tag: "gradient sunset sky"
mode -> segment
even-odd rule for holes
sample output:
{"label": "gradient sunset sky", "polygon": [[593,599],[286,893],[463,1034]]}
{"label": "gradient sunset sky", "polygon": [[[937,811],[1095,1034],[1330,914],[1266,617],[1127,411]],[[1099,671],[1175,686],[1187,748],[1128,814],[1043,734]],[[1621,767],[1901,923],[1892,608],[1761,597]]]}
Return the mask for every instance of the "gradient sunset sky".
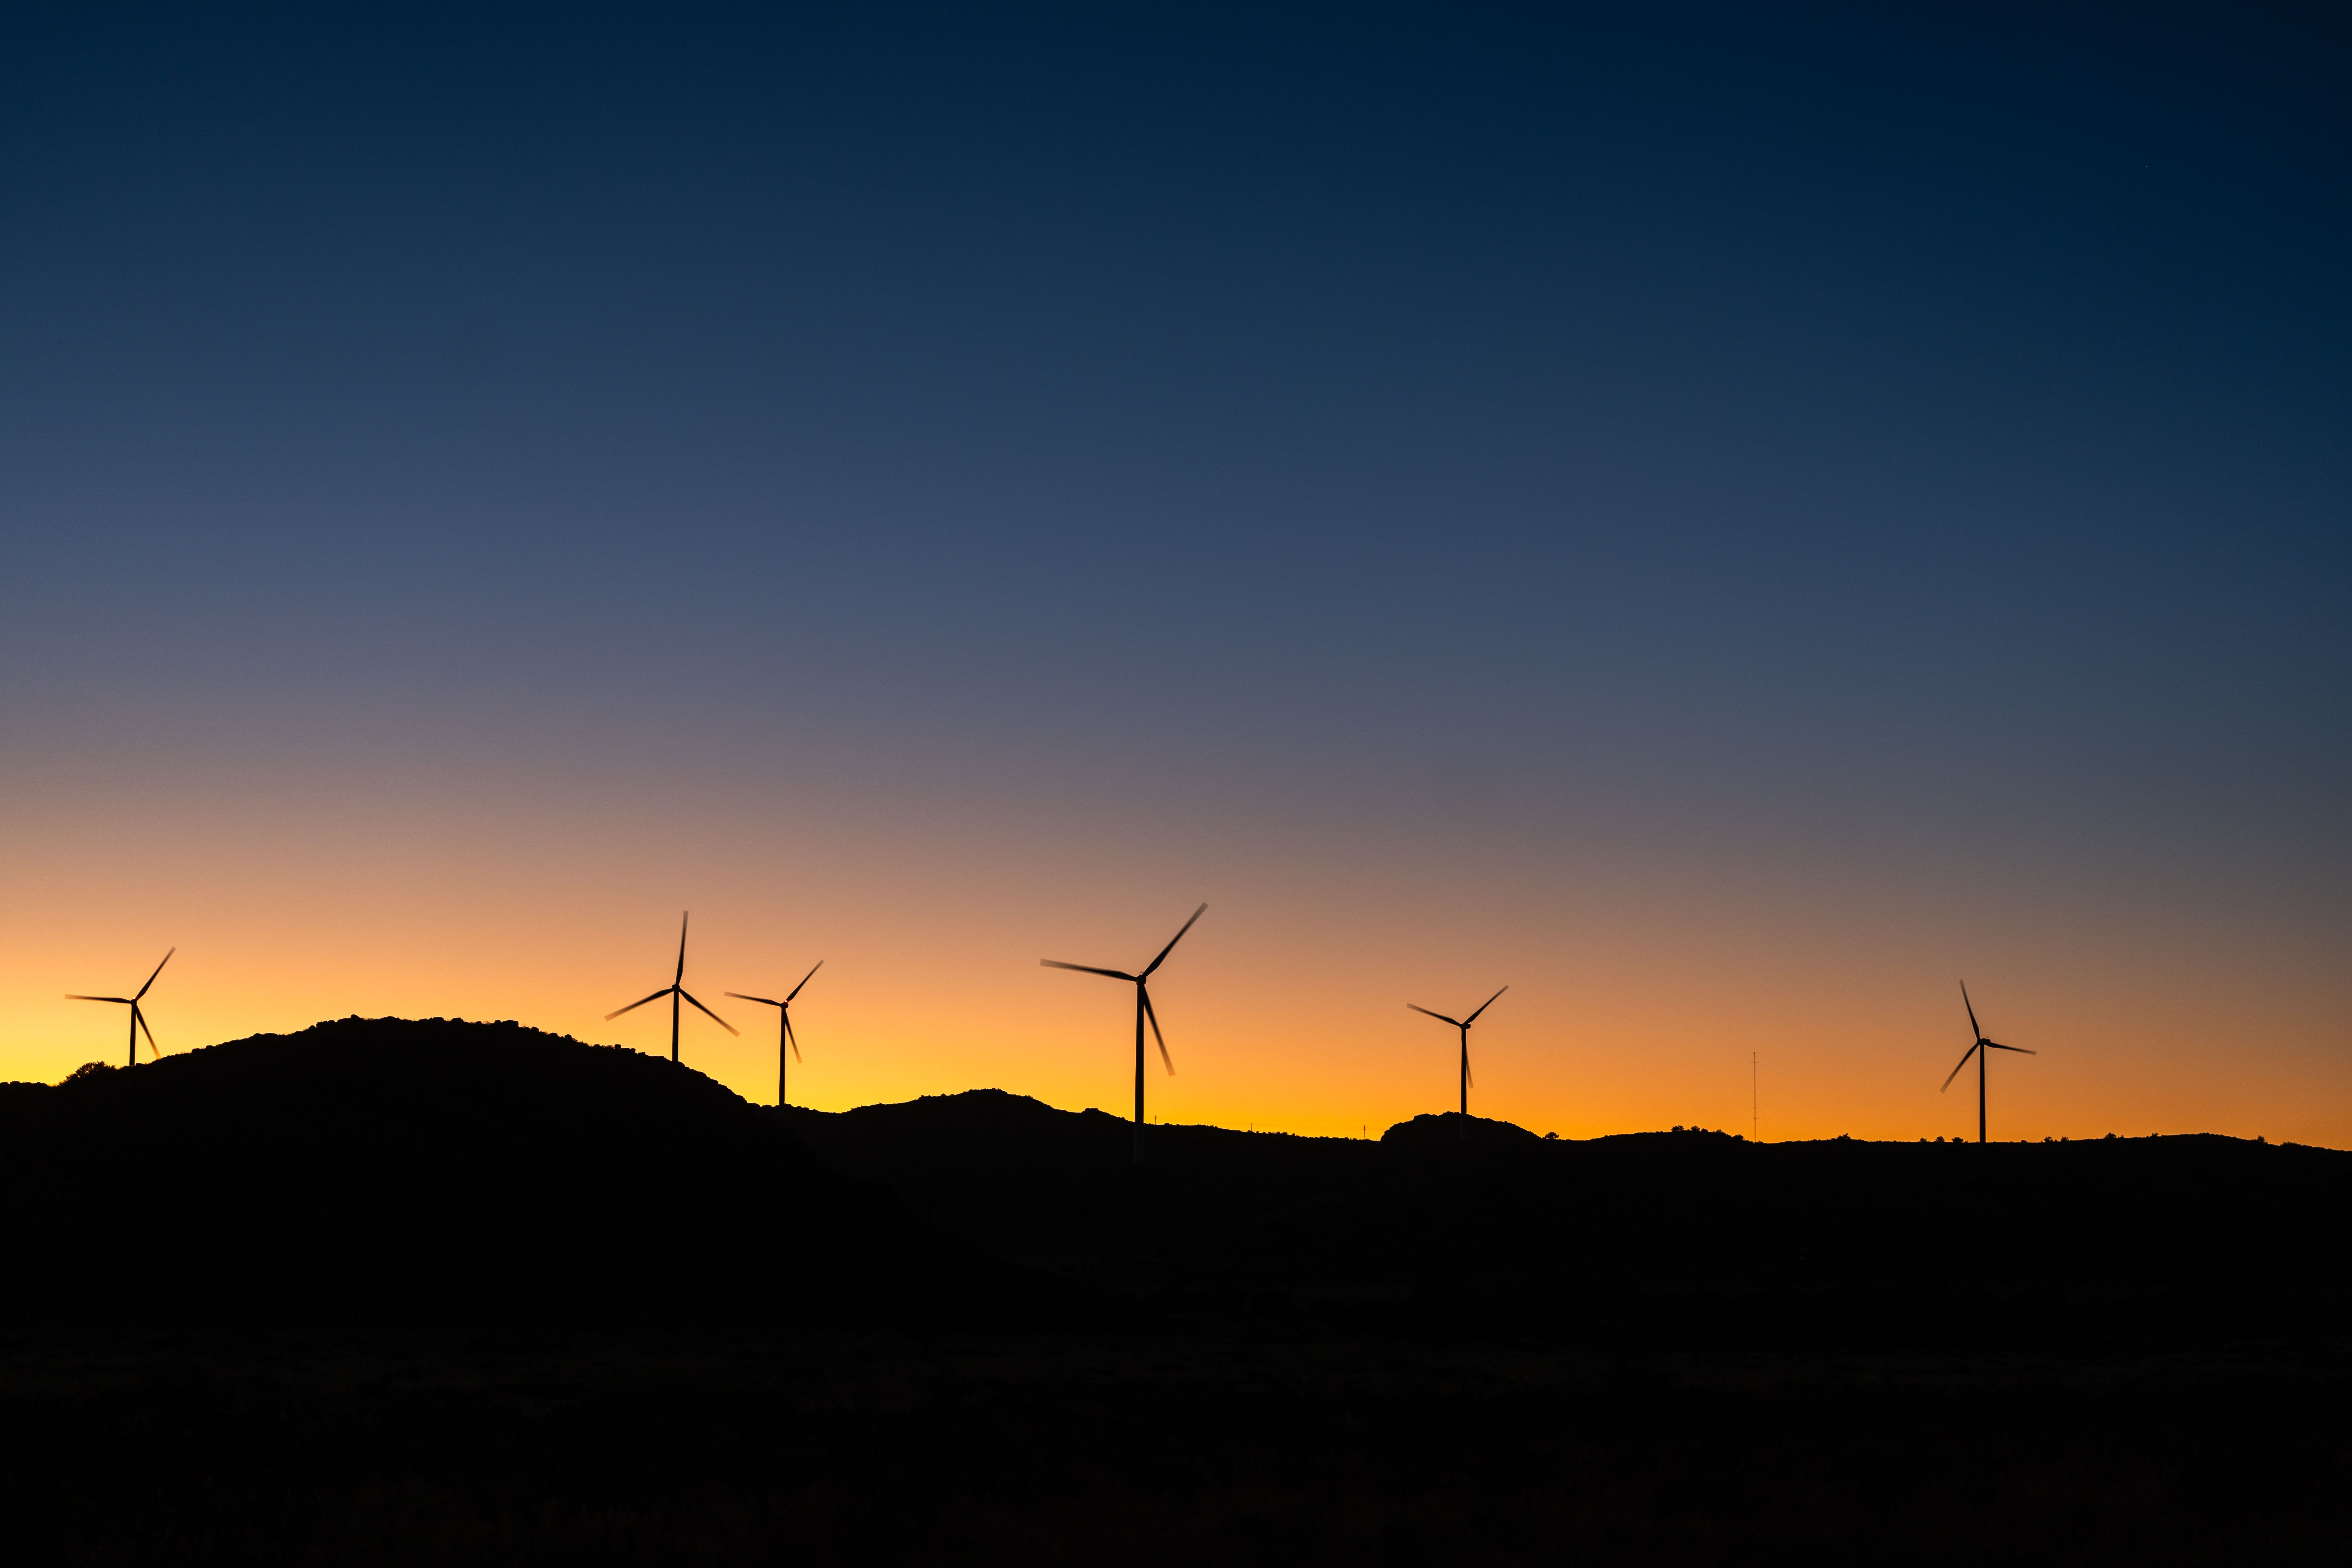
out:
{"label": "gradient sunset sky", "polygon": [[779,994],[813,963],[793,1100],[830,1109],[983,1086],[1126,1112],[1131,994],[1037,961],[1138,966],[1205,900],[1211,907],[1153,986],[1178,1069],[1150,1090],[1168,1120],[1352,1134],[1454,1103],[1452,1012],[1511,985],[1474,1033],[1475,1111],[1572,1137],[1685,1123],[1748,1131],[1753,1052],[1764,1138],[1974,1135],[1961,979],[1992,1037],[2042,1053],[1992,1062],[1995,1138],[2210,1131],[2352,1146],[2352,101],[2340,12],[1721,7],[834,9],[481,9],[10,7],[0,30],[0,1079],[47,1079],[123,1052],[121,1011],[62,998],[131,989],[174,943],[150,1013],[167,1053],[350,1014],[495,1018],[666,1052],[667,1010],[602,1016],[668,981],[681,910],[695,916],[686,984],[744,1035],[688,1016],[686,1060],[758,1100],[774,1097],[774,1016],[722,993]]}

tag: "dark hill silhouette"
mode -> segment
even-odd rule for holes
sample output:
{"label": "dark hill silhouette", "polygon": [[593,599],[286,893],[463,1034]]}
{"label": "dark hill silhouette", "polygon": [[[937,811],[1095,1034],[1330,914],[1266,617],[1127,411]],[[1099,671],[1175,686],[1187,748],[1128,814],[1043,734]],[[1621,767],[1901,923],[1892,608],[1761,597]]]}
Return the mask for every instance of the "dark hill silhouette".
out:
{"label": "dark hill silhouette", "polygon": [[1139,1170],[1125,1120],[991,1090],[831,1113],[752,1107],[702,1075],[654,1058],[500,1025],[349,1019],[44,1086],[0,1088],[0,1245],[20,1286],[0,1311],[158,1319],[454,1314],[543,1321],[647,1313],[772,1322],[901,1321],[919,1308],[940,1321],[1090,1321],[1083,1300],[1045,1278],[1167,1301],[1346,1314],[1440,1305],[1459,1319],[1539,1327],[1676,1319],[1703,1327],[1757,1310],[1864,1323],[1906,1317],[1930,1330],[1982,1296],[2046,1299],[2034,1321],[2076,1323],[2123,1303],[2221,1303],[2242,1319],[2330,1311],[2352,1283],[2340,1237],[2352,1219],[2352,1154],[2205,1136],[2047,1144],[1754,1143],[1698,1131],[1558,1142],[1486,1118],[1420,1116],[1369,1142],[1155,1124]]}
{"label": "dark hill silhouette", "polygon": [[1437,1146],[1440,1140],[1450,1140],[1456,1147],[1465,1142],[1483,1148],[1511,1147],[1539,1142],[1536,1134],[1507,1121],[1465,1115],[1460,1112],[1425,1113],[1386,1129],[1380,1142],[1392,1147],[1429,1148]]}
{"label": "dark hill silhouette", "polygon": [[[2203,1138],[2049,1145],[1751,1144],[1698,1131],[1558,1142],[1496,1122],[1421,1117],[1369,1142],[1154,1125],[1139,1171],[1126,1120],[990,1091],[830,1114],[754,1108],[667,1060],[493,1026],[346,1021],[46,1087],[0,1086],[0,1510],[16,1561],[156,1563],[1276,1562],[2336,1562],[2346,1532],[2345,1154]],[[1118,1289],[1059,1293],[923,1223],[926,1215],[1000,1255]],[[1082,1334],[801,1332],[900,1321],[961,1328],[1075,1323]]]}
{"label": "dark hill silhouette", "polygon": [[286,1036],[261,1036],[45,1088],[13,1085],[0,1099],[0,1247],[17,1282],[5,1309],[19,1314],[100,1313],[157,1325],[218,1318],[327,1320],[429,1314],[553,1322],[650,1314],[768,1322],[902,1321],[911,1310],[994,1319],[1045,1307],[1037,1292],[1068,1295],[934,1232],[886,1192],[835,1173],[728,1089],[662,1059],[503,1024],[351,1018]]}
{"label": "dark hill silhouette", "polygon": [[1266,1248],[1285,1248],[1311,1209],[1341,1201],[1372,1177],[1374,1146],[1362,1142],[1155,1124],[1147,1131],[1148,1163],[1134,1166],[1132,1123],[1096,1110],[1070,1114],[1001,1090],[980,1090],[830,1115],[792,1106],[780,1113],[821,1157],[851,1173],[891,1186],[920,1213],[998,1255],[1043,1267],[1069,1279],[1116,1288],[1219,1289],[1240,1283],[1299,1283]]}
{"label": "dark hill silhouette", "polygon": [[[1144,1168],[1128,1166],[1125,1123],[1096,1110],[1074,1114],[992,1090],[830,1114],[793,1107],[780,1113],[829,1163],[894,1188],[919,1211],[995,1253],[1115,1290],[1237,1294],[1307,1304],[1447,1299],[1509,1303],[1504,1316],[1575,1320],[1650,1314],[1669,1299],[1700,1320],[1761,1300],[1838,1300],[1849,1319],[1994,1296],[2052,1298],[2052,1322],[2076,1324],[2108,1302],[2246,1303],[2256,1317],[2284,1300],[2321,1312],[2352,1285],[2352,1262],[2334,1241],[2352,1220],[2352,1153],[2204,1136],[1984,1146],[1833,1141],[1765,1145],[1699,1131],[1548,1141],[1507,1123],[1452,1115],[1416,1117],[1371,1142],[1154,1125]],[[1919,1321],[1941,1324],[1951,1313],[1937,1305]]]}

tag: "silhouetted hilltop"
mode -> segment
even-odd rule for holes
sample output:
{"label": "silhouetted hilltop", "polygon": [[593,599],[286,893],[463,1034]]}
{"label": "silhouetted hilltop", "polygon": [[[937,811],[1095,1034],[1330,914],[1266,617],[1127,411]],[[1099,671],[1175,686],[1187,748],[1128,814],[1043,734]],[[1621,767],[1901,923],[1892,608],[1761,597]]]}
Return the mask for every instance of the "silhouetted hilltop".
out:
{"label": "silhouetted hilltop", "polygon": [[896,1189],[916,1208],[996,1253],[1111,1289],[1345,1301],[1444,1296],[1541,1299],[1555,1311],[1620,1310],[1627,1300],[1839,1292],[1959,1300],[1976,1293],[2066,1292],[2074,1300],[2261,1294],[2334,1297],[2352,1285],[2352,1262],[2337,1241],[2352,1220],[2352,1153],[2204,1136],[1989,1146],[1823,1142],[1762,1145],[1697,1129],[1578,1141],[1546,1140],[1507,1123],[1448,1114],[1414,1118],[1371,1142],[1154,1125],[1147,1130],[1148,1164],[1131,1166],[1129,1124],[1098,1111],[1068,1113],[987,1090],[832,1114],[793,1108],[781,1113],[824,1161]]}
{"label": "silhouetted hilltop", "polygon": [[1542,1142],[1536,1134],[1507,1121],[1463,1115],[1459,1112],[1426,1113],[1386,1129],[1381,1142],[1392,1147],[1428,1149],[1471,1146],[1484,1149],[1508,1148]]}
{"label": "silhouetted hilltop", "polygon": [[426,1313],[547,1320],[651,1313],[770,1321],[895,1317],[912,1305],[980,1310],[1037,1287],[920,1223],[888,1194],[835,1173],[728,1089],[667,1060],[502,1024],[349,1018],[0,1095],[0,1243],[18,1282],[6,1310],[117,1314],[155,1322],[256,1314],[300,1320]]}

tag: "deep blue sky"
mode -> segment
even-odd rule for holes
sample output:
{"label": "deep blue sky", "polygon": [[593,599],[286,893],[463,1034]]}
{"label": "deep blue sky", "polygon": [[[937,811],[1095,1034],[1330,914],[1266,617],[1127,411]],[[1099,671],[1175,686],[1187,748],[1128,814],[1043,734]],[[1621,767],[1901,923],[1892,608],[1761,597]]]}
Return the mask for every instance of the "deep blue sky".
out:
{"label": "deep blue sky", "polygon": [[858,9],[855,20],[687,8],[355,18],[348,8],[12,12],[0,29],[0,507],[8,539],[0,697],[19,798],[296,766],[593,780],[689,765],[946,812],[964,802],[1257,837],[1329,832],[1378,856],[1429,825],[1504,856],[1570,837],[1714,861],[1956,864],[2074,889],[2084,908],[2169,897],[2338,936],[2346,930],[2352,107],[2345,30],[2321,10],[2080,14],[1684,8],[1028,14]]}

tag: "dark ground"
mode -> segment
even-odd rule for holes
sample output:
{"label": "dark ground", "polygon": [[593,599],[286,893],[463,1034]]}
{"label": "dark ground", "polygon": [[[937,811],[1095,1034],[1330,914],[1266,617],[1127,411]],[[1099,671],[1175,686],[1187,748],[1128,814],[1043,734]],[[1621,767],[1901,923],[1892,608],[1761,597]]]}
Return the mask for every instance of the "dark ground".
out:
{"label": "dark ground", "polygon": [[1629,1355],[1591,1348],[1236,1330],[1167,1336],[942,1337],[606,1335],[534,1342],[398,1337],[47,1336],[0,1351],[0,1495],[12,1562],[431,1563],[1758,1562],[2340,1563],[2352,1516],[2352,1448],[2342,1416],[2352,1367],[2342,1353],[2260,1347],[2102,1358],[1702,1352]]}
{"label": "dark ground", "polygon": [[1153,1128],[1152,1164],[1134,1172],[1122,1124],[983,1094],[848,1113],[759,1111],[670,1064],[499,1026],[346,1022],[47,1089],[0,1089],[0,1210],[10,1271],[0,1304],[0,1552],[22,1563],[1513,1562],[2338,1562],[2352,1533],[2352,1341],[2344,1310],[2352,1156],[2202,1138],[2056,1145],[1752,1145],[1706,1133],[1546,1144],[1497,1124],[1429,1118],[1375,1143]]}

